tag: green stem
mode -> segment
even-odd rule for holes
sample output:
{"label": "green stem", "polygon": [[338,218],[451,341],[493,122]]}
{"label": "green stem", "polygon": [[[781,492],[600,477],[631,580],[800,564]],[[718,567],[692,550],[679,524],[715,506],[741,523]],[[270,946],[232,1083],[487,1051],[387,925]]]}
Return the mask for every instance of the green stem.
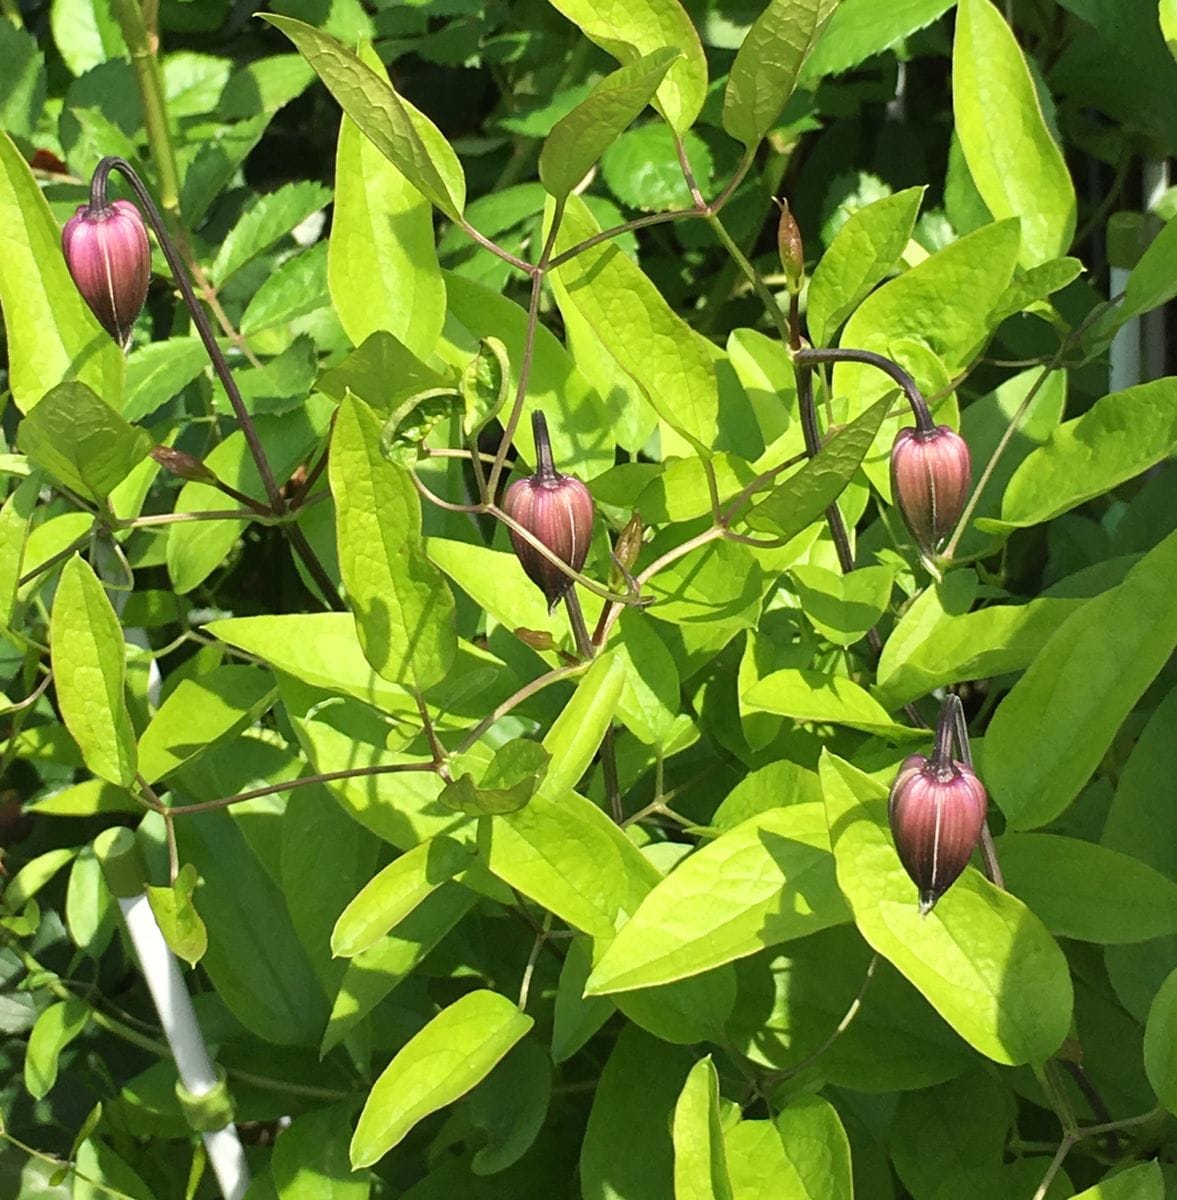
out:
{"label": "green stem", "polygon": [[129,54],[138,85],[148,143],[157,174],[161,207],[178,226],[180,217],[180,180],[168,123],[161,74],[151,33],[145,22],[143,12],[136,0],[111,0],[111,8],[118,23]]}

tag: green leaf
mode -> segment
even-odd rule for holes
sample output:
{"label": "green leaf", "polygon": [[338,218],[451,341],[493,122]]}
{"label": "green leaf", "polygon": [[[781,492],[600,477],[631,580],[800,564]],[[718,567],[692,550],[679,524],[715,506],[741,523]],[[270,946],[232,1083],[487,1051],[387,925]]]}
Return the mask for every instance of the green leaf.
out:
{"label": "green leaf", "polygon": [[106,949],[114,932],[117,915],[117,909],[92,846],[88,845],[82,848],[72,865],[66,893],[65,916],[70,936],[79,949],[96,960]]}
{"label": "green leaf", "polygon": [[447,387],[450,382],[445,375],[426,365],[394,336],[388,332],[378,331],[370,335],[338,365],[324,372],[316,382],[317,390],[337,401],[342,401],[349,390],[383,417],[389,417],[407,399],[422,392]]}
{"label": "green leaf", "polygon": [[[615,245],[603,244],[584,251],[552,273],[553,285],[560,308],[570,306],[588,323],[620,367],[638,383],[643,394],[666,423],[681,434],[695,449],[706,453],[714,443],[717,430],[719,399],[713,355],[706,341],[672,310],[653,282]],[[558,253],[601,231],[582,200],[572,195],[568,202],[555,247]]]}
{"label": "green leaf", "polygon": [[124,692],[126,672],[124,642],[119,621],[96,574],[80,557],[74,555],[63,569],[52,609],[50,631],[52,664],[58,704],[67,728],[77,742],[87,766],[95,775],[126,788],[131,785],[136,775],[136,745]]}
{"label": "green leaf", "polygon": [[15,609],[26,544],[33,514],[38,502],[42,479],[35,473],[19,483],[0,508],[0,630],[8,630]]}
{"label": "green leaf", "polygon": [[153,443],[148,433],[131,425],[83,383],[63,383],[53,388],[21,423],[18,433],[19,445],[29,457],[61,483],[88,499],[102,502],[110,493],[148,453]]}
{"label": "green leaf", "polygon": [[499,747],[476,787],[469,772],[447,784],[439,795],[439,802],[449,808],[472,815],[490,815],[516,811],[528,803],[539,787],[550,763],[550,755],[540,744],[520,737]]}
{"label": "green leaf", "polygon": [[885,566],[864,567],[845,574],[809,564],[800,564],[790,569],[794,589],[806,616],[820,634],[836,645],[849,646],[860,640],[876,624],[888,605],[893,584],[893,571]]}
{"label": "green leaf", "polygon": [[8,353],[8,385],[20,412],[30,412],[50,389],[67,379],[75,379],[93,388],[114,410],[120,409],[124,364],[122,351],[93,317],[69,276],[61,250],[60,231],[40,187],[10,137],[0,131],[0,226],[6,230],[4,254],[0,255],[0,307],[3,311]]}
{"label": "green leaf", "polygon": [[822,807],[815,802],[771,810],[751,817],[690,855],[652,890],[606,950],[588,981],[586,993],[598,995],[665,983],[695,975],[777,943],[804,936],[847,919],[846,908],[837,890]]}
{"label": "green leaf", "polygon": [[1161,31],[1171,52],[1177,57],[1177,0],[1159,0],[1158,8]]}
{"label": "green leaf", "polygon": [[669,46],[682,52],[671,66],[656,92],[656,106],[677,134],[684,134],[694,122],[702,106],[707,90],[707,64],[699,37],[688,15],[676,0],[630,0],[626,3],[599,4],[592,0],[552,0],[553,6],[577,26],[592,41],[625,65]]}
{"label": "green leaf", "polygon": [[656,1039],[633,1025],[627,1025],[618,1037],[596,1087],[580,1156],[580,1179],[582,1200],[665,1200],[674,1194],[674,1146],[672,1138],[673,1113],[694,1058],[689,1052]]}
{"label": "green leaf", "polygon": [[775,124],[796,86],[807,56],[816,43],[826,22],[837,6],[838,0],[772,0],[751,26],[732,64],[724,96],[722,120],[725,131],[752,151]]}
{"label": "green leaf", "polygon": [[854,422],[827,440],[815,456],[752,508],[748,516],[749,524],[754,528],[770,531],[787,541],[798,535],[809,525],[823,516],[827,508],[837,500],[867,455],[890,408],[890,398],[884,396],[858,416]]}
{"label": "green leaf", "polygon": [[32,136],[45,102],[46,84],[45,61],[36,41],[29,33],[15,23],[6,23],[0,30],[0,60],[4,63],[6,75],[5,95],[0,102],[0,127],[26,139]]}
{"label": "green leaf", "polygon": [[959,0],[953,56],[952,95],[957,134],[972,177],[983,200],[996,219],[1019,217],[1022,223],[1021,264],[1030,267],[1065,254],[1075,233],[1076,203],[1074,188],[1063,155],[1048,129],[1030,70],[1012,31],[990,0]]}
{"label": "green leaf", "polygon": [[552,1085],[552,1064],[546,1050],[534,1040],[520,1042],[471,1094],[463,1107],[466,1115],[485,1138],[485,1143],[474,1154],[470,1166],[475,1176],[496,1176],[522,1158],[536,1140],[547,1117]]}
{"label": "green leaf", "polygon": [[268,672],[250,666],[225,665],[204,673],[197,678],[181,680],[152,717],[139,741],[139,770],[149,784],[161,779],[222,741],[235,737],[261,717],[276,699],[276,685]]}
{"label": "green leaf", "polygon": [[240,269],[273,246],[307,218],[325,207],[333,198],[330,190],[317,183],[304,181],[285,185],[260,197],[244,214],[221,242],[211,269],[212,276],[220,287]]}
{"label": "green leaf", "polygon": [[801,1188],[795,1194],[808,1200],[852,1200],[854,1190],[852,1181],[850,1144],[837,1111],[827,1100],[817,1096],[802,1096],[791,1101],[775,1121],[790,1168],[790,1174],[794,1174]]}
{"label": "green leaf", "polygon": [[904,739],[919,736],[919,732],[893,722],[885,709],[860,686],[847,678],[811,670],[787,668],[770,674],[752,686],[741,698],[741,709],[770,712],[803,722],[839,724],[892,738]]}
{"label": "green leaf", "polygon": [[165,940],[172,952],[194,967],[205,955],[208,945],[207,929],[193,902],[193,895],[198,881],[195,867],[190,863],[185,863],[172,886],[148,886],[146,892],[149,904]]}
{"label": "green leaf", "polygon": [[1100,1183],[1074,1195],[1073,1200],[1165,1200],[1166,1187],[1161,1165],[1154,1160],[1134,1166],[1110,1176]]}
{"label": "green leaf", "polygon": [[540,790],[542,795],[558,800],[573,789],[592,761],[613,719],[626,677],[624,659],[613,651],[606,651],[596,659],[578,683],[575,692],[545,735],[542,745],[551,760]]}
{"label": "green leaf", "polygon": [[802,78],[807,81],[820,79],[824,75],[841,73],[890,48],[936,20],[952,6],[952,0],[895,0],[887,4],[879,4],[877,0],[841,0],[813,53],[806,63]]}
{"label": "green leaf", "polygon": [[24,1087],[34,1099],[41,1100],[53,1087],[57,1079],[59,1057],[63,1050],[83,1032],[89,1016],[89,1006],[80,998],[72,998],[50,1005],[39,1016],[29,1036],[24,1065]]}
{"label": "green leaf", "polygon": [[421,504],[406,469],[383,458],[380,452],[381,425],[373,412],[360,401],[347,397],[338,410],[329,465],[331,488],[336,502],[339,562],[364,654],[379,673],[391,681],[426,688],[444,678],[456,653],[452,597],[441,575],[420,550]]}
{"label": "green leaf", "polygon": [[674,1200],[732,1200],[732,1190],[728,1172],[720,1114],[718,1076],[711,1057],[707,1056],[696,1063],[689,1073],[675,1106],[672,1129],[674,1148]]}
{"label": "green leaf", "polygon": [[271,1156],[271,1171],[279,1200],[368,1200],[371,1188],[371,1177],[367,1172],[353,1173],[347,1150],[354,1104],[349,1101],[299,1115],[278,1137]]}
{"label": "green leaf", "polygon": [[1018,897],[1039,916],[1054,935],[1105,944],[1136,943],[1177,932],[1177,885],[1143,862],[1100,845],[1073,838],[1043,833],[1010,833],[998,841],[998,854],[1007,890]]}
{"label": "green leaf", "polygon": [[1157,994],[1149,1011],[1144,1040],[1145,1067],[1149,1080],[1162,1104],[1172,1112],[1177,1111],[1177,970],[1167,977]]}
{"label": "green leaf", "polygon": [[1177,533],[1170,534],[1130,570],[1123,583],[1094,598],[1064,621],[994,712],[985,739],[983,770],[986,782],[1012,828],[1029,829],[1048,823],[1065,810],[1095,770],[1123,722],[1177,646],[1177,609],[1172,602],[1173,579],[1177,576]]}
{"label": "green leaf", "polygon": [[538,166],[539,176],[548,192],[560,200],[566,198],[612,143],[646,107],[672,64],[682,56],[673,46],[665,46],[608,75],[595,86],[590,94],[557,123],[548,135],[541,150]]}
{"label": "green leaf", "polygon": [[480,1082],[534,1023],[503,996],[487,990],[472,991],[444,1009],[400,1049],[370,1090],[350,1145],[350,1161],[355,1168],[373,1164],[402,1140],[421,1119],[456,1100]]}
{"label": "green leaf", "polygon": [[915,887],[901,865],[887,825],[887,789],[850,765],[824,752],[820,770],[839,883],[864,938],[904,974],[958,1033],[979,1051],[1000,1064],[1042,1063],[1053,1054],[1067,1034],[1071,1023],[1072,989],[1066,959],[1039,920],[1015,898],[993,886],[969,867],[925,918],[919,914]]}
{"label": "green leaf", "polygon": [[[347,115],[340,126],[335,172],[336,188],[329,245],[328,278],[333,306],[351,341],[358,345],[377,330],[389,333],[421,360],[432,356],[445,318],[446,291],[437,260],[431,206],[411,180],[367,138]],[[381,61],[367,46],[360,51],[360,59],[381,77],[386,73]]]}
{"label": "green leaf", "polygon": [[913,187],[882,198],[854,212],[841,227],[818,263],[809,284],[807,304],[807,319],[810,335],[815,345],[822,346],[838,327],[895,266],[910,238],[925,189]]}
{"label": "green leaf", "polygon": [[336,922],[331,938],[332,954],[341,957],[352,957],[368,949],[397,925],[437,888],[473,864],[473,848],[444,836],[438,836],[404,853],[373,877],[346,907]]}
{"label": "green leaf", "polygon": [[480,824],[479,849],[492,873],[576,928],[597,937],[611,938],[622,914],[632,913],[660,877],[655,867],[597,806],[570,791],[559,795],[549,791],[550,773],[542,790],[522,810],[486,819]]}
{"label": "green leaf", "polygon": [[286,259],[265,280],[254,294],[240,319],[240,331],[247,337],[272,332],[276,335],[289,330],[294,321],[325,309],[330,303],[328,284],[328,243],[321,241]]}
{"label": "green leaf", "polygon": [[1177,447],[1177,380],[1165,378],[1100,397],[1083,415],[1059,425],[1045,444],[1030,452],[1013,475],[1004,493],[1000,520],[982,517],[976,524],[985,532],[1001,533],[1042,523],[1114,488],[1169,457]]}
{"label": "green leaf", "polygon": [[135,348],[127,361],[125,395],[123,414],[127,421],[136,421],[148,416],[172,400],[209,367],[207,352],[198,337],[174,337]]}
{"label": "green leaf", "polygon": [[435,206],[453,220],[459,220],[465,203],[465,179],[458,157],[436,126],[394,90],[387,79],[330,36],[302,22],[274,14],[263,14],[263,18],[287,35],[317,73],[347,115],[382,154]]}
{"label": "green leaf", "polygon": [[40,854],[25,863],[7,885],[3,893],[4,906],[12,912],[20,909],[48,883],[52,880],[61,869],[75,858],[79,850],[73,848],[59,847]]}

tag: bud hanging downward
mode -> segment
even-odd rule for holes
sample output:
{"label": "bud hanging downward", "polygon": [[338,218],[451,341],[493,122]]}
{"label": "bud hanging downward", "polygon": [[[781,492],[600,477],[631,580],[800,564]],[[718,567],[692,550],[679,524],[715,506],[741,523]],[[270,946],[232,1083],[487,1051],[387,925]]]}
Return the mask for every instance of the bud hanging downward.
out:
{"label": "bud hanging downward", "polygon": [[150,273],[150,248],[143,219],[135,205],[129,201],[119,200],[97,207],[93,203],[80,206],[63,229],[62,244],[68,269],[80,293],[99,322],[124,349],[128,346],[134,323],[145,302]]}
{"label": "bud hanging downward", "polygon": [[910,427],[899,430],[893,445],[891,457],[891,476],[893,497],[913,537],[924,552],[930,554],[955,526],[967,502],[971,479],[971,459],[967,443],[946,425],[926,431]]}
{"label": "bud hanging downward", "polygon": [[[591,538],[594,511],[590,491],[579,479],[555,471],[544,415],[536,412],[532,416],[538,466],[534,475],[515,482],[506,492],[502,505],[503,511],[531,534],[553,554],[577,572],[585,563]],[[510,530],[512,546],[528,577],[543,590],[551,611],[570,588],[573,580],[516,531]]]}
{"label": "bud hanging downward", "polygon": [[949,696],[942,711],[936,749],[931,758],[913,754],[904,760],[889,795],[889,822],[900,860],[918,888],[920,913],[926,914],[963,871],[979,841],[986,818],[988,802],[985,788],[969,766],[951,758],[951,724],[960,707],[956,696]]}

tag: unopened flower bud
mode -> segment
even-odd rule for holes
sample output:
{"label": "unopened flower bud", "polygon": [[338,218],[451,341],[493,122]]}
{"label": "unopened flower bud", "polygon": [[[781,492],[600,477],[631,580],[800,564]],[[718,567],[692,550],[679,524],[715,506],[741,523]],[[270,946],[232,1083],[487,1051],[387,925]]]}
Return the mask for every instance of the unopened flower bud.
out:
{"label": "unopened flower bud", "polygon": [[187,481],[210,483],[215,482],[216,476],[201,460],[186,452],[162,445],[156,445],[150,452],[151,457],[161,466],[174,475]]}
{"label": "unopened flower bud", "polygon": [[64,228],[62,238],[63,251],[69,271],[80,293],[99,322],[124,349],[128,346],[134,323],[145,302],[150,273],[150,248],[143,219],[135,205],[129,201],[118,200],[104,206],[81,205]]}
{"label": "unopened flower bud", "polygon": [[986,818],[988,803],[986,790],[970,767],[951,757],[951,734],[947,730],[953,707],[959,712],[959,702],[951,695],[945,705],[933,757],[910,755],[902,763],[889,797],[889,822],[900,860],[918,889],[920,912],[926,915],[964,869],[980,839]]}
{"label": "unopened flower bud", "polygon": [[[507,491],[502,504],[503,511],[526,530],[559,559],[576,571],[580,571],[585,562],[591,538],[594,513],[592,498],[587,487],[575,477],[557,472],[553,465],[550,442],[543,414],[537,412],[532,415],[538,465],[534,475],[515,482]],[[544,592],[551,611],[574,582],[553,562],[514,530],[510,530],[511,542],[525,572]]]}
{"label": "unopened flower bud", "polygon": [[967,501],[971,479],[971,458],[967,443],[949,427],[941,425],[927,432],[914,428],[903,428],[896,436],[891,455],[891,476],[893,497],[913,537],[925,553],[931,553],[958,522]]}
{"label": "unopened flower bud", "polygon": [[780,218],[778,224],[778,249],[788,289],[793,294],[800,292],[804,280],[805,270],[805,261],[803,241],[799,227],[786,201],[777,201],[780,208]]}

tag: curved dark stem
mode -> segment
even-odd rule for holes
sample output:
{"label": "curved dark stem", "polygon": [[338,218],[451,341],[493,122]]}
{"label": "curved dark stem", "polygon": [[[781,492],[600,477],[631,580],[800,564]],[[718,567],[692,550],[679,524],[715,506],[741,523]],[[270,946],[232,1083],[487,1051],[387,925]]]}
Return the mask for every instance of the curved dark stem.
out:
{"label": "curved dark stem", "polygon": [[[1098,1090],[1081,1064],[1067,1059],[1060,1059],[1061,1064],[1071,1077],[1084,1096],[1094,1116],[1099,1124],[1114,1124],[1111,1113]],[[1113,1128],[1107,1132],[1109,1151],[1113,1157],[1119,1157],[1121,1149],[1118,1134]]]}
{"label": "curved dark stem", "polygon": [[295,523],[283,527],[284,532],[294,550],[302,560],[308,572],[320,590],[327,606],[334,611],[346,611],[346,607],[333,581],[306,538],[304,533]]}
{"label": "curved dark stem", "polygon": [[213,367],[225,390],[248,445],[273,512],[280,516],[285,510],[285,505],[250,415],[206,316],[198,300],[181,258],[168,233],[161,215],[151,195],[129,162],[116,156],[102,158],[96,169],[91,186],[91,205],[105,206],[107,181],[112,169],[122,175],[140,202],[155,232],[162,251],[193,320]]}
{"label": "curved dark stem", "polygon": [[532,426],[536,452],[536,474],[544,483],[556,483],[561,477],[554,465],[551,443],[545,417],[542,412],[535,410],[532,414]]}
{"label": "curved dark stem", "polygon": [[[953,750],[954,739],[959,741],[959,732],[963,724],[963,710],[959,698],[953,693],[948,693],[942,702],[936,732],[936,739],[931,764],[937,771],[951,774],[954,759]],[[967,731],[965,731],[961,745],[962,760],[971,767],[971,756],[968,749]]]}
{"label": "curved dark stem", "polygon": [[[820,451],[821,440],[813,394],[813,369],[801,359],[802,350],[794,353],[795,373],[802,426],[807,456],[811,459]],[[835,502],[826,509],[826,516],[843,575],[854,569],[854,557],[845,523]],[[877,654],[881,647],[876,631],[870,643]]]}
{"label": "curved dark stem", "polygon": [[794,360],[806,364],[850,362],[872,366],[888,375],[903,391],[914,414],[917,428],[923,433],[932,433],[935,428],[927,403],[914,379],[901,367],[891,359],[873,352],[855,349],[802,347],[794,350]]}

